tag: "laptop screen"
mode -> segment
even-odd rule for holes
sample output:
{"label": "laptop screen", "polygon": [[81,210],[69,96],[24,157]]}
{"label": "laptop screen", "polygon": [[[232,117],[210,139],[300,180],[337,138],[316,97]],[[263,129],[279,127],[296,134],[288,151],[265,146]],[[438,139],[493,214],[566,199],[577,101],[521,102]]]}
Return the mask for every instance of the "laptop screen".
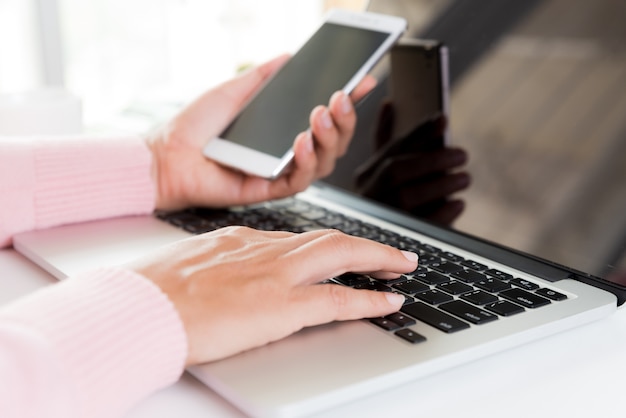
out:
{"label": "laptop screen", "polygon": [[[440,40],[448,46],[450,71],[450,113],[448,123],[451,146],[464,149],[470,157],[464,169],[472,176],[469,188],[453,196],[464,201],[465,207],[450,227],[603,278],[623,277],[626,269],[626,49],[625,2],[618,0],[527,0],[433,1],[419,0],[370,0],[368,10],[403,16],[409,21],[408,37]],[[354,190],[354,172],[367,156],[376,151],[375,139],[380,101],[385,99],[385,82],[383,77],[380,94],[371,94],[359,107],[359,125],[349,153],[339,163],[328,183]]]}

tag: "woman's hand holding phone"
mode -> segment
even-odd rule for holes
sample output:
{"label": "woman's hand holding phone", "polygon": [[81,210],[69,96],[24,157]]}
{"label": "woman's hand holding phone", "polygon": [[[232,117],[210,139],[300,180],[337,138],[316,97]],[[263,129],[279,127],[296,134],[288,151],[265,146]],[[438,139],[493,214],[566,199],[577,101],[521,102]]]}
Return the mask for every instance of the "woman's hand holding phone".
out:
{"label": "woman's hand holding phone", "polygon": [[272,60],[210,90],[189,105],[165,126],[146,140],[153,154],[153,176],[156,186],[156,205],[158,209],[171,210],[191,206],[203,206],[218,207],[247,204],[289,196],[303,190],[312,182],[330,173],[334,167],[336,159],[344,154],[352,137],[356,121],[356,117],[352,104],[370,91],[377,84],[374,78],[367,75],[349,97],[339,91],[331,97],[328,106],[319,106],[312,110],[310,116],[310,130],[301,133],[295,138],[294,147],[295,157],[291,171],[275,180],[271,181],[233,170],[207,159],[202,152],[208,138],[213,138],[223,130],[250,98],[290,58],[285,55]]}

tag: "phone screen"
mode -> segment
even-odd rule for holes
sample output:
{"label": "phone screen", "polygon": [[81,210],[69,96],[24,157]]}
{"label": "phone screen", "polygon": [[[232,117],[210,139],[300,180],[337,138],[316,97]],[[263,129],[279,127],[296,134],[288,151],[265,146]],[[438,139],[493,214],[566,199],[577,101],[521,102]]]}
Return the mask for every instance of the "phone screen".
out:
{"label": "phone screen", "polygon": [[316,105],[325,104],[333,93],[346,85],[364,64],[389,36],[388,33],[325,22],[306,43],[248,104],[240,114],[219,137],[281,158],[290,148],[296,135],[309,127],[309,114]]}

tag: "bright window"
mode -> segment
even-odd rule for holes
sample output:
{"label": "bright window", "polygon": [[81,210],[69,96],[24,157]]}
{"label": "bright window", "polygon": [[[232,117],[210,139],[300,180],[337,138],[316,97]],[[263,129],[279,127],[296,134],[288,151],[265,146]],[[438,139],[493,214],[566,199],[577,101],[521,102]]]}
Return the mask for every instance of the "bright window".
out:
{"label": "bright window", "polygon": [[[253,0],[93,0],[87,2],[80,0],[60,0],[65,56],[66,83],[68,88],[84,100],[86,126],[102,123],[119,125],[121,120],[110,121],[112,115],[138,115],[166,117],[168,112],[219,82],[233,76],[240,67],[264,61],[283,52],[294,50],[310,33],[318,23],[323,11],[323,0],[269,0],[261,2]],[[155,104],[161,104],[162,115]]]}
{"label": "bright window", "polygon": [[27,90],[40,87],[43,81],[40,69],[38,35],[34,10],[33,2],[22,0],[1,0],[0,6],[0,92],[11,92]]}
{"label": "bright window", "polygon": [[285,52],[294,51],[314,30],[325,10],[331,7],[363,8],[366,2],[357,0],[90,0],[0,0],[0,93],[36,89],[61,82],[73,93],[82,99],[85,126],[91,131],[109,130],[113,128],[136,131],[143,130],[168,117],[182,105],[212,86],[233,76],[242,67],[259,63]]}

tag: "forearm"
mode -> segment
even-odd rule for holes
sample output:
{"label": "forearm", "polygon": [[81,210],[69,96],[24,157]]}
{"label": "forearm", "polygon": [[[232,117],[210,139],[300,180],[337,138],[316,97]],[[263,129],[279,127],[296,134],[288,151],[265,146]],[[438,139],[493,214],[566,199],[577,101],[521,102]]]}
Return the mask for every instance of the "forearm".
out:
{"label": "forearm", "polygon": [[0,192],[2,196],[2,204],[0,208],[0,247],[10,245],[12,236],[19,232],[63,224],[118,216],[148,213],[154,209],[155,189],[151,174],[151,154],[141,137],[120,138],[80,138],[36,139],[24,138],[14,139],[0,138]]}
{"label": "forearm", "polygon": [[76,277],[42,290],[0,310],[0,392],[0,416],[7,417],[54,416],[73,417],[105,417],[118,416],[145,396],[176,381],[182,372],[187,354],[187,340],[181,320],[171,302],[154,284],[138,274],[123,269],[105,269]]}

